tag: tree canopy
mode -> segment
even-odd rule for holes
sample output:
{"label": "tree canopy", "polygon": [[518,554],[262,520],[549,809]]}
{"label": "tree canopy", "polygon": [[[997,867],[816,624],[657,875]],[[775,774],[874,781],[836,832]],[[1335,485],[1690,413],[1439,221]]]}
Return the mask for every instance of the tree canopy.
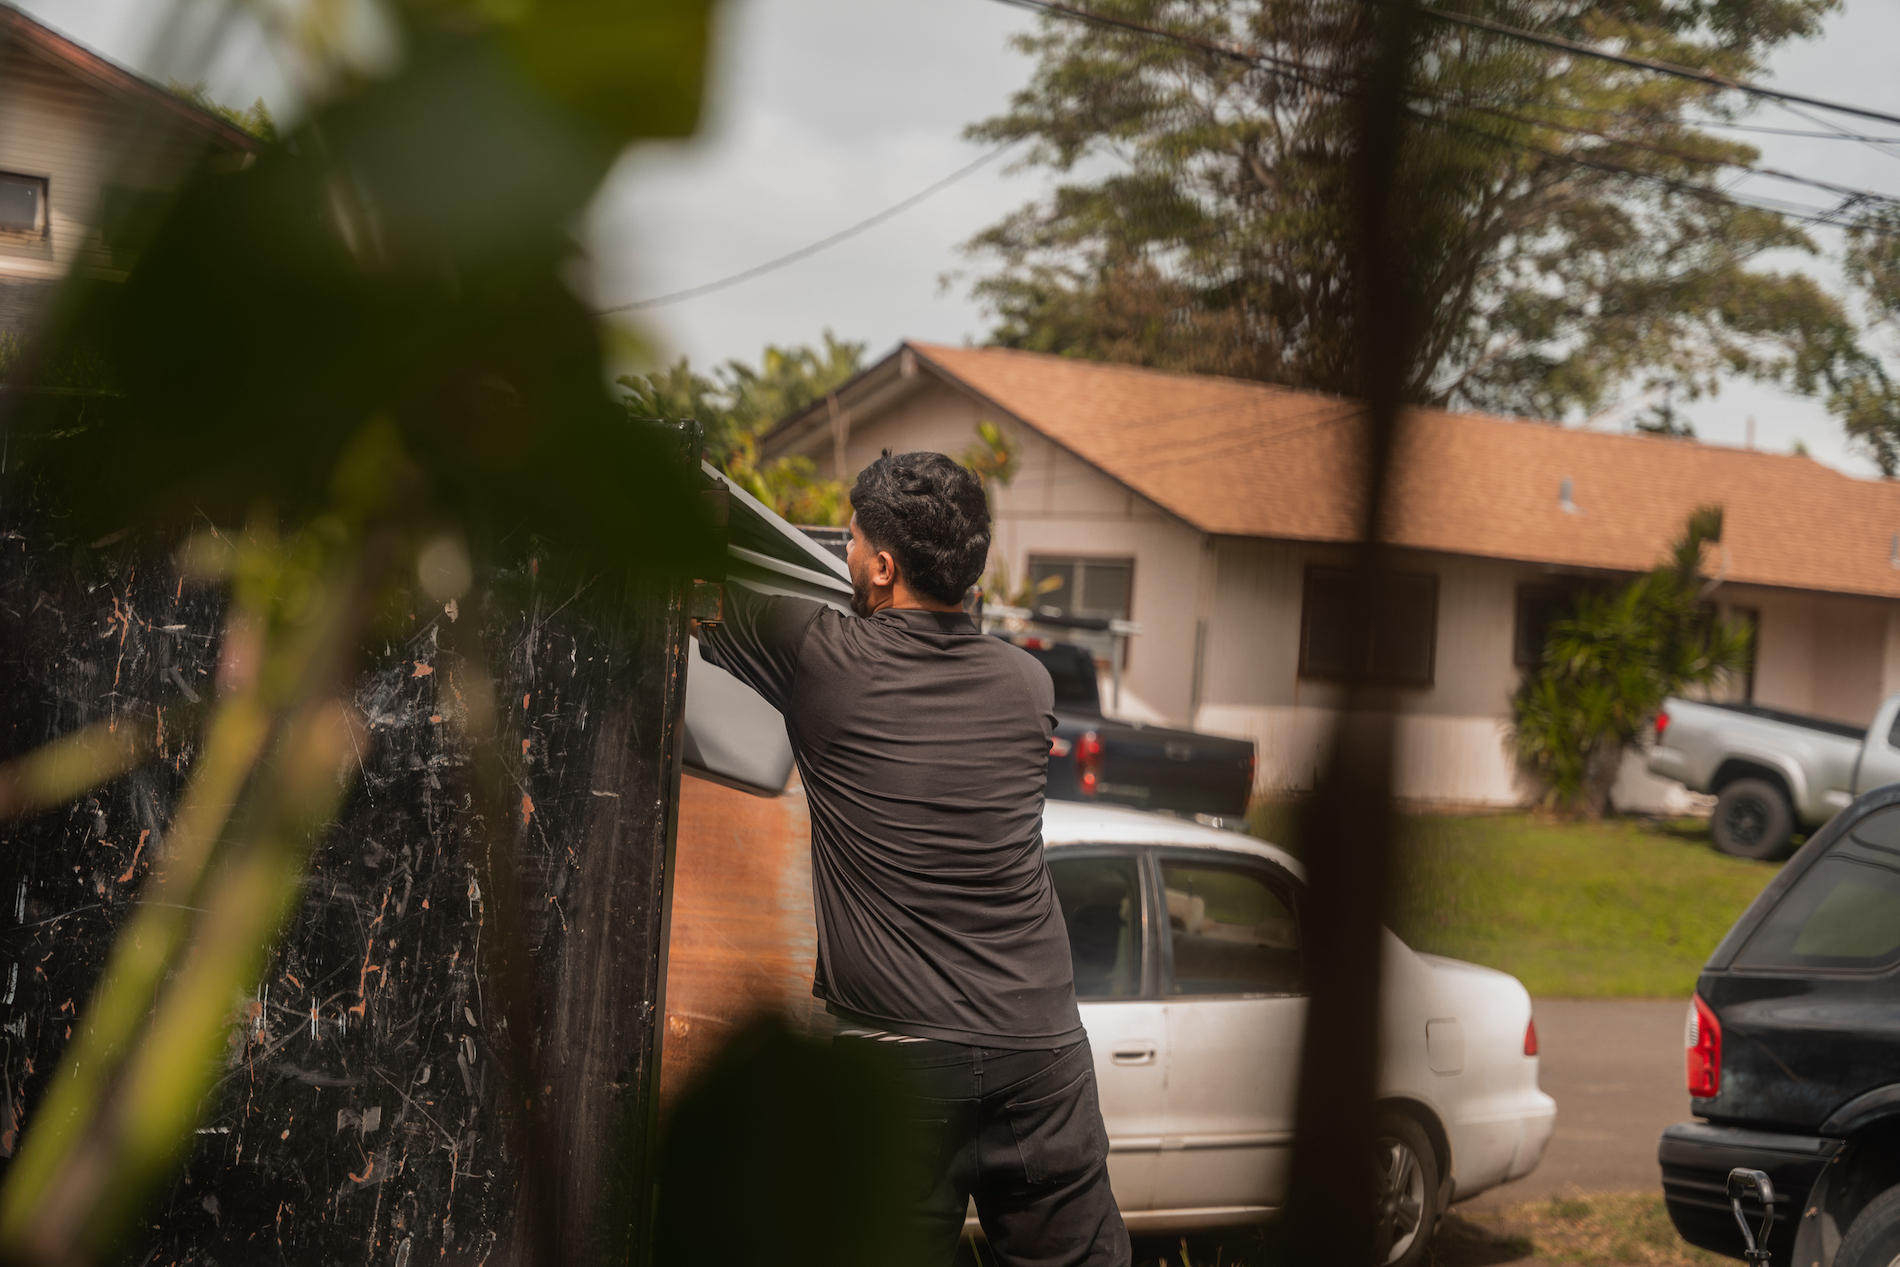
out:
{"label": "tree canopy", "polygon": [[[1713,391],[1722,375],[1743,374],[1803,391],[1870,391],[1854,324],[1839,301],[1804,273],[1762,266],[1763,253],[1817,251],[1800,223],[1723,189],[1757,151],[1720,131],[1742,106],[1707,86],[1449,25],[1430,24],[1409,86],[1409,160],[1436,174],[1404,230],[1428,333],[1408,379],[1412,401],[1558,418],[1593,411],[1632,387],[1670,383],[1681,399]],[[997,317],[993,340],[1010,346],[1352,393],[1346,118],[1355,95],[1351,50],[1365,40],[1370,7],[1351,0],[1091,0],[1092,11],[1253,51],[1247,61],[1113,27],[1050,17],[1014,42],[1037,66],[1006,112],[970,127],[972,139],[1027,142],[1024,162],[1059,173],[1059,187],[980,233],[967,247],[987,267],[974,289]],[[1755,77],[1776,48],[1813,35],[1839,0],[1707,0],[1697,3],[1471,0],[1446,7],[1732,77]]]}

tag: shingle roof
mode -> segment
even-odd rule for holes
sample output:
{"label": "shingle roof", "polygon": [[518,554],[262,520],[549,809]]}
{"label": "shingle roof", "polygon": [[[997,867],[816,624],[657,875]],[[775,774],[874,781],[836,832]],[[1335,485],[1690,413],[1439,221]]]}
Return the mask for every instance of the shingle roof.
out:
{"label": "shingle roof", "polygon": [[[1726,576],[1733,581],[1900,598],[1900,484],[1852,478],[1808,459],[1670,439],[1600,433],[1494,416],[1417,410],[1402,431],[1394,489],[1391,538],[1398,544],[1431,550],[1576,567],[1637,572],[1655,564],[1697,504],[1723,504]],[[1356,530],[1360,478],[1355,404],[1345,399],[1238,380],[1168,373],[1011,350],[909,344],[919,359],[1202,531],[1215,534],[1317,541],[1350,541]],[[1572,509],[1560,501],[1568,480]]]}

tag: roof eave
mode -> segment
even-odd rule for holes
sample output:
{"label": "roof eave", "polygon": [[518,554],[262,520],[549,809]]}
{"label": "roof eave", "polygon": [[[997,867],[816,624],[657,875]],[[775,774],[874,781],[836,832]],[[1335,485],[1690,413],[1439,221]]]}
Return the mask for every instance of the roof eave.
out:
{"label": "roof eave", "polygon": [[263,148],[262,140],[44,25],[18,9],[0,0],[0,42],[15,40],[29,50],[95,88],[121,100],[152,107],[229,147],[255,153]]}
{"label": "roof eave", "polygon": [[1197,520],[1161,502],[1114,473],[990,395],[975,387],[949,369],[933,360],[925,350],[907,343],[903,346],[909,348],[921,363],[940,379],[1018,424],[1033,431],[1102,475],[1196,532],[1213,535],[1215,530],[1205,523]]}

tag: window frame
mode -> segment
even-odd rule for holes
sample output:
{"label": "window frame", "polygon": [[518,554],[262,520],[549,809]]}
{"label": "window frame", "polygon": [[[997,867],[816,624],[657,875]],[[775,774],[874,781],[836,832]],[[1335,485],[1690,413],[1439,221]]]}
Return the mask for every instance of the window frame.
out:
{"label": "window frame", "polygon": [[1743,674],[1743,703],[1754,703],[1760,652],[1761,622],[1761,610],[1759,606],[1731,606],[1728,618],[1747,625],[1750,636],[1747,666]]}
{"label": "window frame", "polygon": [[1028,551],[1025,555],[1024,578],[1032,585],[1037,562],[1080,564],[1099,563],[1121,563],[1126,565],[1128,574],[1127,598],[1122,614],[1109,618],[1130,621],[1134,618],[1135,575],[1137,559],[1134,553],[1104,552],[1050,551],[1046,552]]}
{"label": "window frame", "polygon": [[[1165,1002],[1257,1001],[1263,999],[1310,997],[1310,973],[1306,951],[1308,942],[1303,886],[1287,869],[1258,856],[1213,849],[1157,846],[1148,848],[1149,886],[1153,895],[1150,917],[1156,932],[1158,966],[1157,997]],[[1259,873],[1280,896],[1292,913],[1297,931],[1300,990],[1293,992],[1256,992],[1177,994],[1171,992],[1174,976],[1173,937],[1165,909],[1164,861]],[[1159,935],[1162,929],[1169,930],[1166,937]]]}
{"label": "window frame", "polygon": [[[1138,992],[1132,995],[1112,997],[1076,997],[1079,1006],[1160,1001],[1160,950],[1154,921],[1155,893],[1154,873],[1144,857],[1145,850],[1138,846],[1080,843],[1046,847],[1045,862],[1052,867],[1056,862],[1104,859],[1134,862],[1139,890],[1137,933],[1141,960]],[[1069,943],[1065,917],[1065,945]]]}
{"label": "window frame", "polygon": [[[1418,689],[1432,689],[1435,685],[1437,637],[1440,606],[1440,583],[1437,573],[1396,569],[1390,569],[1380,574],[1381,583],[1400,578],[1428,583],[1430,594],[1430,618],[1427,632],[1426,668],[1423,677],[1380,674],[1369,663],[1366,668],[1366,681],[1373,684]],[[1349,679],[1350,674],[1314,667],[1311,661],[1313,595],[1316,580],[1346,578],[1352,575],[1351,570],[1330,565],[1309,563],[1304,569],[1300,621],[1298,676],[1307,680],[1341,682]],[[1367,653],[1370,659],[1373,646],[1368,642]]]}
{"label": "window frame", "polygon": [[7,169],[0,169],[0,178],[32,183],[38,187],[39,225],[38,229],[24,230],[0,227],[0,244],[21,247],[44,247],[50,242],[51,226],[50,199],[50,176]]}
{"label": "window frame", "polygon": [[[1032,584],[1038,560],[1076,564],[1096,562],[1124,563],[1127,567],[1128,580],[1126,601],[1122,615],[1109,618],[1130,621],[1134,620],[1134,606],[1137,557],[1133,552],[1040,551],[1025,551],[1023,575],[1026,583]],[[1129,671],[1134,655],[1133,640],[1095,631],[1071,629],[1063,635],[1067,640],[1087,648],[1100,666],[1112,663],[1116,641],[1121,643],[1121,665],[1124,675]]]}
{"label": "window frame", "polygon": [[[1542,662],[1542,649],[1540,645],[1535,655],[1527,657],[1525,643],[1528,621],[1526,608],[1535,597],[1548,597],[1560,603],[1568,599],[1574,600],[1577,587],[1553,583],[1547,580],[1519,582],[1514,592],[1514,615],[1512,649],[1513,666],[1520,669],[1536,669]],[[1546,640],[1549,632],[1547,623],[1545,630]]]}

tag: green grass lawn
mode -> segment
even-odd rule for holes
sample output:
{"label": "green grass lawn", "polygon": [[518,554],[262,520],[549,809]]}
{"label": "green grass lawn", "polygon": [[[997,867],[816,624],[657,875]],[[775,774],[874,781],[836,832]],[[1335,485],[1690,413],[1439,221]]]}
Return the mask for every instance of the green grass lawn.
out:
{"label": "green grass lawn", "polygon": [[1701,822],[1654,823],[1630,819],[1590,823],[1560,823],[1525,814],[1477,817],[1418,817],[1408,820],[1401,883],[1395,900],[1394,928],[1413,948],[1494,966],[1520,978],[1532,994],[1589,997],[1684,997],[1693,989],[1699,967],[1780,865],[1736,859],[1714,852]]}
{"label": "green grass lawn", "polygon": [[[1401,875],[1391,926],[1413,948],[1497,967],[1520,978],[1533,995],[1588,997],[1684,997],[1692,990],[1700,965],[1780,865],[1733,859],[1712,850],[1704,823],[1691,820],[1660,823],[1631,819],[1570,823],[1517,813],[1475,816],[1417,816],[1406,819]],[[1285,817],[1277,813],[1260,821],[1269,839]]]}

